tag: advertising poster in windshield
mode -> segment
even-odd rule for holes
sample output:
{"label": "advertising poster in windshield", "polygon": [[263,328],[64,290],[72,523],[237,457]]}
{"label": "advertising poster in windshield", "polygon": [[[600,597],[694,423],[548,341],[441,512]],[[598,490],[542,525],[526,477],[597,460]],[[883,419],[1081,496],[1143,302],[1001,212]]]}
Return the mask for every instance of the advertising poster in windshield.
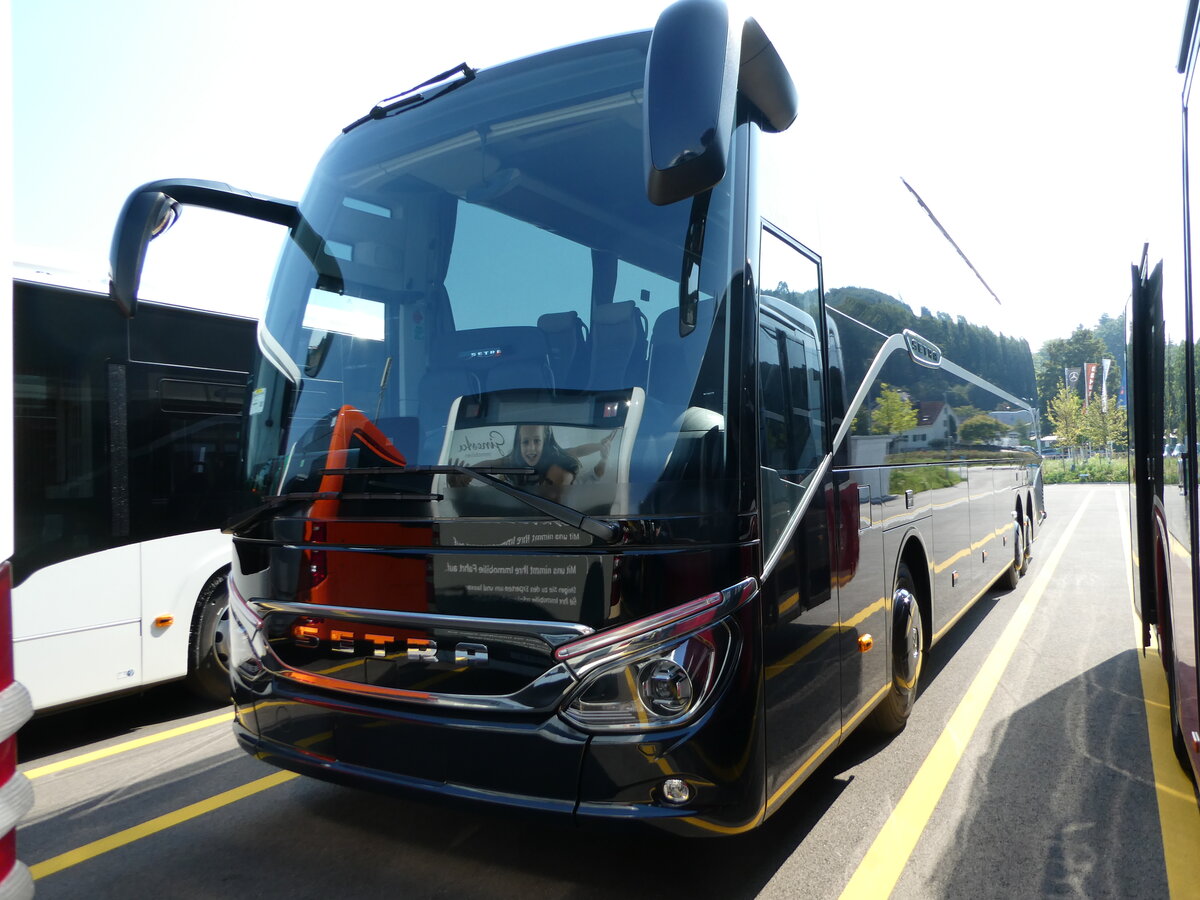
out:
{"label": "advertising poster in windshield", "polygon": [[[598,393],[561,391],[551,397],[538,392],[506,391],[456,401],[443,449],[441,463],[466,467],[585,513],[604,515],[611,511],[619,486],[628,482],[630,446],[640,410],[641,389]],[[529,517],[531,509],[478,478],[452,474],[444,476],[443,491],[458,515],[507,515]]]}
{"label": "advertising poster in windshield", "polygon": [[[453,406],[440,462],[487,475],[523,492],[590,515],[606,515],[622,502],[618,493],[627,489],[631,449],[645,396],[640,388],[603,392],[510,390],[457,399]],[[441,475],[435,491],[442,494],[458,519],[444,521],[439,538],[445,546],[556,549],[558,553],[528,556],[455,554],[435,557],[433,577],[437,609],[452,614],[590,621],[603,618],[609,593],[611,558],[562,555],[563,548],[589,546],[593,538],[580,530],[528,505],[490,482],[465,473]]]}

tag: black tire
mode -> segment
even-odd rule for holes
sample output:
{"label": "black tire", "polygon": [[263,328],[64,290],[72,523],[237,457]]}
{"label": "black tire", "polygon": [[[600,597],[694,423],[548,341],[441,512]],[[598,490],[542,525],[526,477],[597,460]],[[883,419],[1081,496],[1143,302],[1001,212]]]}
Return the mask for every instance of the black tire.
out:
{"label": "black tire", "polygon": [[1032,560],[1032,556],[1033,545],[1036,539],[1034,510],[1032,502],[1028,502],[1025,507],[1026,515],[1024,516],[1026,524],[1026,551],[1027,559]]}
{"label": "black tire", "polygon": [[1180,714],[1176,681],[1176,674],[1169,628],[1159,631],[1160,654],[1163,660],[1169,699],[1169,711],[1173,750],[1181,766],[1190,779],[1194,779],[1191,762],[1180,722]]}
{"label": "black tire", "polygon": [[227,575],[223,573],[211,579],[199,597],[195,614],[189,651],[189,670],[186,681],[188,688],[196,695],[215,702],[228,702],[232,699],[228,663],[229,635],[229,621]]}
{"label": "black tire", "polygon": [[923,621],[913,578],[906,564],[902,561],[898,566],[892,605],[892,683],[884,699],[872,712],[868,720],[868,727],[875,732],[886,735],[894,735],[903,730],[909,717],[917,695],[925,648]]}
{"label": "black tire", "polygon": [[1167,674],[1169,693],[1170,711],[1173,748],[1178,761],[1190,779],[1194,781],[1194,774],[1180,722],[1180,714],[1177,702],[1177,693],[1175,683],[1175,675],[1173,671]]}
{"label": "black tire", "polygon": [[1010,590],[1017,588],[1027,567],[1024,545],[1024,529],[1021,521],[1015,520],[1013,531],[1013,560],[1002,578],[1002,586]]}

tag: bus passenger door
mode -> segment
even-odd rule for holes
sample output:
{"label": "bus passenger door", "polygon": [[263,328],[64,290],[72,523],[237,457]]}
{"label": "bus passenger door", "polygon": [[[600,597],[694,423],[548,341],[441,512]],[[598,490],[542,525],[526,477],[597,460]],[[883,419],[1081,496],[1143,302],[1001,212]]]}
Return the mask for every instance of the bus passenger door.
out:
{"label": "bus passenger door", "polygon": [[764,562],[763,599],[768,808],[780,801],[836,745],[841,726],[842,675],[839,660],[839,615],[831,568],[836,499],[831,479],[815,480],[828,449],[818,261],[803,248],[771,230],[763,230],[761,243],[760,308],[757,332],[759,455],[759,508]]}

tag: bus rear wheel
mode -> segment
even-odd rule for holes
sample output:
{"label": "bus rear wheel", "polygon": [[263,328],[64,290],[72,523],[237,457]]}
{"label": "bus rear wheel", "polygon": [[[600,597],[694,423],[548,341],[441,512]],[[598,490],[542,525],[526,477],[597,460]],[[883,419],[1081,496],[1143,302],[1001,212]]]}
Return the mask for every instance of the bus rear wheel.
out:
{"label": "bus rear wheel", "polygon": [[1013,535],[1013,560],[1003,579],[1003,586],[1011,590],[1016,588],[1019,584],[1028,567],[1028,555],[1026,549],[1026,531],[1023,523],[1019,518],[1014,520]]}
{"label": "bus rear wheel", "polygon": [[198,599],[189,654],[189,670],[186,683],[191,691],[202,698],[216,702],[230,702],[231,692],[228,662],[229,634],[229,620],[227,574],[219,574],[209,581]]}
{"label": "bus rear wheel", "polygon": [[924,627],[914,581],[907,564],[901,562],[898,567],[892,604],[893,637],[892,644],[892,682],[884,699],[869,716],[868,726],[878,733],[889,735],[897,734],[904,729],[916,698],[924,655]]}
{"label": "bus rear wheel", "polygon": [[1170,612],[1161,592],[1158,607],[1159,624],[1157,632],[1161,660],[1163,664],[1168,692],[1168,702],[1173,750],[1180,764],[1189,778],[1193,778],[1192,766],[1181,725],[1181,714],[1178,702],[1178,690]]}

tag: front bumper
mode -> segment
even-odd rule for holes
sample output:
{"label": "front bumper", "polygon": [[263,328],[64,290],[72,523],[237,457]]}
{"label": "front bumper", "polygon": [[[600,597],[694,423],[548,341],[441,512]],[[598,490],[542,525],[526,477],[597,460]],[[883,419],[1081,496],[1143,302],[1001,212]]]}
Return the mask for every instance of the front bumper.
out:
{"label": "front bumper", "polygon": [[[351,695],[272,676],[264,670],[247,674],[233,667],[237,739],[247,752],[275,766],[336,783],[389,792],[487,804],[569,818],[574,823],[644,823],[673,832],[694,835],[737,833],[761,822],[765,795],[760,648],[751,636],[707,709],[687,726],[664,731],[613,735],[588,734],[553,713],[529,716],[477,713]],[[672,805],[663,795],[662,784],[669,778],[683,779],[692,791],[688,802]],[[741,634],[757,636],[757,604],[749,604],[736,613]]]}

